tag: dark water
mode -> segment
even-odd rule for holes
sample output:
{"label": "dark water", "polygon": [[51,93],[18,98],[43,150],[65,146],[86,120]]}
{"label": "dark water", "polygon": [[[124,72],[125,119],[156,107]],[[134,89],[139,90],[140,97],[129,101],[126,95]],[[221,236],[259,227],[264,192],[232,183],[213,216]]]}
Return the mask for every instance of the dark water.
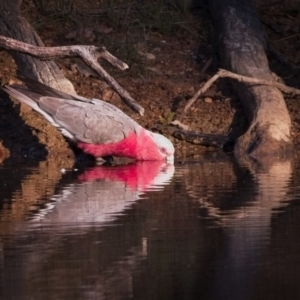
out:
{"label": "dark water", "polygon": [[0,218],[0,299],[60,299],[152,299],[245,299],[300,299],[300,170],[297,161],[273,162],[266,165],[253,162],[242,165],[230,158],[218,158],[214,156],[179,162],[172,166],[159,163],[143,163],[126,166],[106,167],[102,166],[83,170],[62,170],[51,163],[43,162],[33,168],[0,167],[1,205]]}

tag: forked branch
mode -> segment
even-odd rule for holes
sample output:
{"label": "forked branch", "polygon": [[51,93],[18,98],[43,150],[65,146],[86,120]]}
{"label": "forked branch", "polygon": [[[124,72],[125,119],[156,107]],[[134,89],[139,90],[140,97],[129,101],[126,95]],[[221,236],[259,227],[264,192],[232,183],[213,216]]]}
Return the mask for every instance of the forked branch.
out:
{"label": "forked branch", "polygon": [[184,113],[186,113],[189,109],[200,96],[207,91],[216,80],[220,78],[224,78],[226,77],[234,79],[240,82],[248,83],[252,84],[265,85],[277,87],[277,88],[286,93],[292,93],[290,94],[300,95],[300,90],[298,89],[287,86],[284,84],[274,81],[269,81],[257,78],[249,77],[237,74],[223,69],[219,69],[219,71],[204,84],[187,103],[184,109]]}
{"label": "forked branch", "polygon": [[114,78],[109,75],[101,66],[98,61],[99,57],[106,60],[114,66],[122,70],[126,70],[129,66],[121,61],[106,50],[105,47],[98,47],[91,45],[78,45],[54,47],[41,47],[21,42],[17,40],[2,36],[0,36],[0,46],[6,49],[20,52],[44,60],[50,60],[58,58],[73,57],[79,57],[93,70],[114,89],[133,110],[137,111],[140,115],[144,115],[144,108],[132,98],[128,92],[116,82]]}

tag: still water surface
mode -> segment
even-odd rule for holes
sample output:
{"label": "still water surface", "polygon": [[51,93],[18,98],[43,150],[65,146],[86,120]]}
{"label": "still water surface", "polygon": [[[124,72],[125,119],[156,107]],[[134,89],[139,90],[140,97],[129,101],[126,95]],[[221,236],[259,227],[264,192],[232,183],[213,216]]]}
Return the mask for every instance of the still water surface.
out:
{"label": "still water surface", "polygon": [[0,170],[1,187],[0,214],[0,300],[59,299],[111,299],[205,299],[240,300],[255,299],[300,299],[300,173],[299,163],[292,161],[278,162],[274,161],[270,164],[260,164],[252,162],[242,166],[231,158],[213,156],[179,162],[174,166],[156,162],[141,163],[124,166],[102,166],[80,170],[71,169],[63,172],[51,163],[43,162],[34,168],[3,166]]}

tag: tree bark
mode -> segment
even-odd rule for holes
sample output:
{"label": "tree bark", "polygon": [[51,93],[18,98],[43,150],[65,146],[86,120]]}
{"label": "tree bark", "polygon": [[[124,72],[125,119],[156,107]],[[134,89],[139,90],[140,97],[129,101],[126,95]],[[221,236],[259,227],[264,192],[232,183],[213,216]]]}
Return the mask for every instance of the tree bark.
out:
{"label": "tree bark", "polygon": [[[52,87],[70,94],[76,94],[72,83],[66,79],[64,75],[53,61],[42,61],[36,58],[13,51],[9,52],[14,59],[21,75],[40,81]],[[0,34],[21,41],[38,46],[45,46],[38,35],[25,18],[20,15],[20,7],[22,0],[11,0],[7,1],[0,1]]]}
{"label": "tree bark", "polygon": [[[275,80],[269,68],[268,61],[265,52],[265,44],[264,34],[256,12],[253,1],[243,0],[213,0],[209,2],[215,26],[219,36],[220,56],[221,63],[224,68],[238,74],[270,81]],[[291,152],[292,148],[292,144],[290,134],[291,126],[291,122],[287,108],[281,93],[276,87],[231,81],[241,101],[250,124],[249,128],[246,133],[238,138],[236,142],[234,152],[237,157],[247,154],[258,159],[267,155],[285,155]]]}

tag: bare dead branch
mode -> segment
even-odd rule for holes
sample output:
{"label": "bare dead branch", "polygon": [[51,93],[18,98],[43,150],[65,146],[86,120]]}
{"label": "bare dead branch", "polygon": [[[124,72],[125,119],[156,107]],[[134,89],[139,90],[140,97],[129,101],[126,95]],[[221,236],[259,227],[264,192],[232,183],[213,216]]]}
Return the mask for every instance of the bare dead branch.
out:
{"label": "bare dead branch", "polygon": [[210,67],[213,61],[213,59],[211,58],[207,60],[202,68],[199,73],[200,75],[204,75],[209,67]]}
{"label": "bare dead branch", "polygon": [[269,81],[257,78],[249,77],[237,74],[223,69],[219,69],[219,71],[204,84],[187,103],[184,109],[184,113],[186,113],[189,109],[200,96],[207,91],[214,82],[219,78],[225,78],[225,77],[234,79],[240,82],[262,85],[266,85],[275,87],[286,93],[292,93],[290,94],[300,95],[300,90],[295,88],[290,87],[278,82],[273,81]]}
{"label": "bare dead branch", "polygon": [[199,89],[193,97],[189,100],[184,109],[184,112],[185,114],[194,103],[205,91],[209,89],[212,84],[220,77],[219,72],[218,72],[204,84],[204,86]]}
{"label": "bare dead branch", "polygon": [[[95,16],[102,15],[106,13],[108,13],[106,12],[112,8],[105,8],[89,10],[82,10],[81,8],[76,10],[79,14],[86,15],[91,15]],[[132,1],[134,2],[124,4],[122,5],[114,6],[113,9],[115,11],[117,11],[121,9],[128,8],[137,3],[137,1]]]}
{"label": "bare dead branch", "polygon": [[296,95],[300,95],[300,90],[292,87],[287,86],[284,84],[274,81],[269,81],[257,78],[254,78],[236,74],[232,72],[222,69],[220,69],[218,73],[220,77],[227,77],[235,79],[241,82],[249,83],[253,84],[264,85],[273,86],[277,88],[286,93],[294,94]]}
{"label": "bare dead branch", "polygon": [[8,50],[17,51],[40,59],[47,60],[68,57],[79,57],[93,70],[104,80],[122,97],[126,104],[141,115],[144,115],[144,108],[132,98],[128,92],[122,87],[102,68],[97,59],[102,58],[106,60],[114,66],[122,70],[126,70],[129,66],[118,59],[106,50],[105,47],[98,47],[91,45],[78,45],[54,47],[40,47],[18,41],[4,36],[0,36],[0,46]]}
{"label": "bare dead branch", "polygon": [[172,135],[174,137],[178,139],[195,145],[199,145],[209,147],[213,147],[222,149],[227,143],[231,141],[230,137],[225,135],[219,134],[207,134],[189,130],[181,129],[183,128],[178,128],[174,126],[156,125],[156,128],[162,132],[166,134]]}

